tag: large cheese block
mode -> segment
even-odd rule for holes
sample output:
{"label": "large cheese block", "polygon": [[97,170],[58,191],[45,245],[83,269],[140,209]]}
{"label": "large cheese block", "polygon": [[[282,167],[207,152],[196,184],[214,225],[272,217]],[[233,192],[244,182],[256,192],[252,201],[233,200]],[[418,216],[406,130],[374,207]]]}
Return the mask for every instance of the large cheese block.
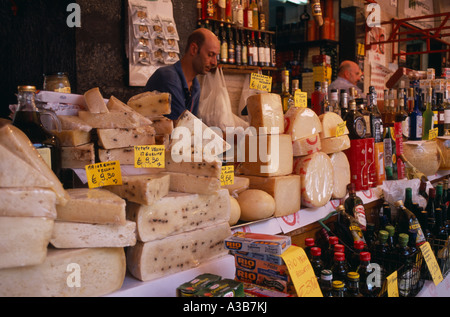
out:
{"label": "large cheese block", "polygon": [[[336,137],[336,132],[338,125],[344,122],[340,115],[337,114],[333,112],[327,112],[320,115],[319,114],[319,118],[322,124],[322,130],[320,133],[320,138],[323,138]],[[348,128],[345,125],[344,134],[345,135],[349,134]]]}
{"label": "large cheese block", "polygon": [[199,194],[203,194],[207,195],[217,193],[221,188],[221,183],[220,178],[189,174],[187,173],[163,172],[170,177],[170,191]]}
{"label": "large cheese block", "polygon": [[84,93],[84,97],[86,105],[88,109],[91,113],[107,113],[108,109],[101,93],[98,87],[97,87],[90,89]]}
{"label": "large cheese block", "polygon": [[314,135],[307,137],[295,140],[292,142],[293,152],[293,156],[303,156],[311,154],[317,152],[321,150],[321,138],[320,140],[319,134],[314,134]]}
{"label": "large cheese block", "polygon": [[171,134],[173,130],[174,126],[173,124],[173,120],[170,119],[164,116],[152,116],[148,118],[152,121],[152,122],[151,126],[155,129],[155,133],[159,135]]}
{"label": "large cheese block", "polygon": [[332,162],[328,155],[322,152],[317,152],[310,155],[298,157],[294,160],[294,173],[300,175],[301,179],[301,188],[302,206],[311,207],[322,207],[331,199],[334,188],[334,172]]}
{"label": "large cheese block", "polygon": [[231,231],[228,222],[223,222],[207,227],[167,237],[163,239],[150,241],[146,243],[138,241],[135,246],[127,248],[127,266],[130,273],[139,280],[146,281],[162,277],[195,267],[209,260],[226,254],[226,250],[224,246],[224,240],[231,235]]}
{"label": "large cheese block", "polygon": [[290,135],[293,141],[307,137],[322,132],[322,124],[319,118],[315,112],[309,108],[297,107],[291,107],[285,114],[285,133]]}
{"label": "large cheese block", "polygon": [[165,93],[154,91],[148,91],[139,94],[132,97],[128,100],[127,104],[136,111],[143,115],[147,117],[156,115],[171,114],[171,96],[169,93]]}
{"label": "large cheese block", "polygon": [[[6,268],[17,267],[32,265],[36,265],[44,262],[47,252],[47,246],[51,237],[53,228],[54,220],[43,217],[0,217],[0,269]],[[2,279],[0,277],[0,289],[3,289]],[[7,295],[12,297],[12,294]]]}
{"label": "large cheese block", "polygon": [[157,201],[151,205],[138,204],[129,202],[127,205],[127,218],[136,222],[137,228],[137,239],[144,242],[164,238],[168,236],[209,226],[221,222],[228,221],[230,216],[230,208],[229,195],[227,190],[223,189],[214,194],[208,195],[203,195],[175,192],[171,192],[166,196]]}
{"label": "large cheese block", "polygon": [[234,176],[234,180],[233,184],[223,185],[222,184],[222,188],[224,188],[228,190],[230,195],[236,198],[238,194],[249,188],[250,182],[249,178],[247,177],[238,176]]}
{"label": "large cheese block", "polygon": [[129,147],[137,145],[151,145],[155,144],[155,132],[153,127],[149,126],[143,126],[132,129],[97,129],[98,141],[100,146],[104,149],[108,149]]}
{"label": "large cheese block", "polygon": [[108,99],[107,108],[111,111],[120,111],[128,113],[133,113],[133,116],[137,118],[139,121],[141,125],[148,125],[152,124],[152,121],[136,111],[121,101],[114,96],[111,96],[109,100]]}
{"label": "large cheese block", "polygon": [[203,160],[199,162],[195,162],[195,156],[191,155],[188,160],[183,160],[187,157],[177,157],[175,154],[173,158],[171,151],[166,151],[165,156],[165,169],[170,172],[186,173],[194,175],[198,175],[211,177],[220,178],[222,166],[222,161],[217,158],[212,156],[210,160]]}
{"label": "large cheese block", "polygon": [[293,150],[291,136],[287,134],[281,134],[279,135],[269,135],[247,136],[244,138],[239,147],[243,160],[239,157],[238,159],[241,163],[238,170],[241,174],[259,176],[275,176],[288,175],[292,173],[293,155]]}
{"label": "large cheese block", "polygon": [[115,149],[105,149],[99,148],[98,151],[98,158],[100,162],[115,161],[119,161],[121,165],[134,165],[134,146],[130,146],[132,147],[119,148]]}
{"label": "large cheese block", "polygon": [[67,190],[70,198],[65,206],[57,206],[57,220],[62,221],[77,222],[97,224],[119,224],[124,225],[126,222],[126,201],[114,193],[102,188],[72,188]]}
{"label": "large cheese block", "polygon": [[159,173],[155,174],[129,175],[122,175],[122,185],[116,185],[106,186],[103,188],[107,189],[121,197],[129,201],[148,205],[152,204],[168,194],[169,192],[169,187],[171,183],[169,174],[164,173]]}
{"label": "large cheese block", "polygon": [[61,147],[61,162],[62,168],[85,168],[86,165],[95,164],[95,151],[93,143],[82,144],[82,145],[67,147]]}
{"label": "large cheese block", "polygon": [[97,224],[55,221],[55,222],[50,243],[56,248],[90,248],[113,247],[126,247],[135,245],[136,241],[136,223],[132,221],[126,221],[125,225],[115,224]]}
{"label": "large cheese block", "polygon": [[89,132],[84,131],[80,130],[63,130],[59,131],[53,130],[52,133],[54,133],[60,141],[60,145],[64,147],[67,146],[76,146],[88,143],[91,141],[91,133]]}
{"label": "large cheese block", "polygon": [[[58,178],[36,150],[29,139],[21,130],[14,126],[9,124],[6,124],[0,128],[0,144],[16,155],[15,156],[21,158],[25,162],[36,170],[42,179],[42,176],[48,180],[48,186],[50,188],[57,194],[57,204],[65,204],[68,198],[68,196],[62,184]],[[11,176],[14,180],[23,173],[23,176],[30,179],[35,172],[30,171],[30,175],[24,171],[29,167],[22,167],[25,169],[11,169]],[[12,185],[7,185],[12,178],[8,178],[4,179],[6,184],[0,186],[4,187],[12,187]],[[18,186],[28,186],[20,181]],[[3,162],[2,158],[2,164],[6,164],[8,162]],[[39,187],[47,187],[47,186],[36,186]],[[30,186],[34,186],[37,184],[33,184]]]}
{"label": "large cheese block", "polygon": [[240,214],[240,220],[247,221],[255,221],[268,218],[273,216],[276,207],[274,197],[264,191],[259,189],[248,189],[238,195],[237,200],[239,204],[241,213]]}
{"label": "large cheese block", "polygon": [[340,199],[345,197],[347,193],[347,186],[351,181],[351,174],[350,165],[347,156],[342,152],[338,152],[329,155],[330,157],[334,172],[334,187],[332,195],[332,198],[336,199]]}
{"label": "large cheese block", "polygon": [[68,115],[58,115],[58,118],[61,124],[61,129],[64,130],[77,130],[86,132],[90,132],[92,130],[92,126],[89,125],[83,120],[78,116]]}
{"label": "large cheese block", "polygon": [[258,134],[280,134],[284,133],[284,114],[280,95],[272,93],[263,93],[249,96],[247,99],[247,107],[250,126],[256,128]]}
{"label": "large cheese block", "polygon": [[1,203],[0,208],[0,216],[31,217],[45,217],[51,219],[55,219],[57,214],[56,209],[56,195],[52,190],[48,189],[32,187],[25,188],[0,188],[0,199]]}
{"label": "large cheese block", "polygon": [[348,135],[342,135],[342,136],[326,138],[325,139],[321,139],[321,147],[322,147],[321,151],[327,154],[329,154],[343,151],[349,148],[351,144],[350,139]]}
{"label": "large cheese block", "polygon": [[135,128],[141,126],[141,117],[134,112],[118,111],[112,111],[105,113],[92,113],[88,111],[79,111],[78,116],[89,125],[94,128],[101,129],[124,128]]}
{"label": "large cheese block", "polygon": [[273,197],[275,201],[275,211],[273,215],[276,217],[284,216],[292,214],[300,210],[301,204],[301,199],[300,195],[301,191],[301,183],[299,175],[291,174],[292,175],[270,177],[248,176],[250,182],[249,189],[259,189],[265,191]]}
{"label": "large cheese block", "polygon": [[72,249],[57,249],[49,248],[45,261],[40,265],[0,270],[0,296],[5,297],[96,297],[105,295],[118,290],[122,287],[126,271],[126,264],[124,248],[94,248]]}

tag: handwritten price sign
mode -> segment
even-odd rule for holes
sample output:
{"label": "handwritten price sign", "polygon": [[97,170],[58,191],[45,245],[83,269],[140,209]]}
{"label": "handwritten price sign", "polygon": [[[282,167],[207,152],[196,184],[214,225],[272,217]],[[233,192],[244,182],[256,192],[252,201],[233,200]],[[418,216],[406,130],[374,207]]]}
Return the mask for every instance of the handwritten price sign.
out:
{"label": "handwritten price sign", "polygon": [[103,162],[94,164],[86,165],[85,167],[88,183],[89,188],[94,188],[111,185],[121,185],[122,181],[120,165],[120,161],[110,161],[108,162]]}
{"label": "handwritten price sign", "polygon": [[232,165],[228,165],[226,166],[222,166],[221,177],[221,186],[234,184],[234,166]]}
{"label": "handwritten price sign", "polygon": [[272,81],[272,77],[256,73],[252,73],[251,75],[249,87],[250,89],[254,89],[264,91],[271,92]]}
{"label": "handwritten price sign", "polygon": [[165,145],[143,145],[141,146],[134,146],[134,166],[137,168],[165,168]]}
{"label": "handwritten price sign", "polygon": [[294,93],[294,101],[295,107],[307,108],[307,93],[305,92],[303,92],[299,89],[297,89]]}
{"label": "handwritten price sign", "polygon": [[435,285],[438,285],[443,279],[442,273],[438,263],[429,243],[430,242],[426,242],[420,246],[420,249],[424,258],[431,275],[433,281]]}
{"label": "handwritten price sign", "polygon": [[398,276],[397,271],[395,271],[387,277],[387,287],[388,297],[399,297],[398,286]]}
{"label": "handwritten price sign", "polygon": [[438,134],[438,128],[434,128],[434,129],[429,130],[429,140],[433,140],[437,138]]}
{"label": "handwritten price sign", "polygon": [[336,128],[336,137],[338,137],[344,135],[346,127],[346,121],[339,123]]}

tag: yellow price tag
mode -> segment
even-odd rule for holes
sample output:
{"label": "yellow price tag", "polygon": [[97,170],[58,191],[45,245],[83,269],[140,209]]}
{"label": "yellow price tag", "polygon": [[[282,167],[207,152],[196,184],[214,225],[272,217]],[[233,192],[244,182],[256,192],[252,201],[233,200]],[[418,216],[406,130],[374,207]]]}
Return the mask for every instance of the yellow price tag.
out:
{"label": "yellow price tag", "polygon": [[165,145],[141,145],[139,146],[134,146],[134,167],[139,168],[165,168]]}
{"label": "yellow price tag", "polygon": [[108,161],[94,164],[86,165],[85,167],[87,178],[89,188],[94,188],[111,185],[121,185],[122,181],[120,163],[119,161]]}
{"label": "yellow price tag", "polygon": [[264,91],[271,92],[272,81],[272,77],[256,73],[252,73],[251,75],[249,87],[250,89],[254,89]]}
{"label": "yellow price tag", "polygon": [[303,92],[299,89],[297,89],[294,93],[294,97],[295,107],[307,108],[307,93],[305,92]]}
{"label": "yellow price tag", "polygon": [[429,243],[430,242],[426,242],[420,246],[420,249],[427,265],[427,266],[432,278],[435,285],[438,285],[443,279],[442,273],[438,263]]}
{"label": "yellow price tag", "polygon": [[395,271],[387,277],[387,289],[388,297],[399,297],[398,287],[397,272],[397,271]]}
{"label": "yellow price tag", "polygon": [[221,175],[220,177],[221,181],[221,186],[234,184],[234,166],[232,165],[225,165],[227,166],[222,166]]}
{"label": "yellow price tag", "polygon": [[296,292],[299,297],[324,297],[321,291],[316,277],[310,262],[303,248],[295,246],[290,246],[281,256],[285,263],[289,271],[290,276],[293,282]]}
{"label": "yellow price tag", "polygon": [[433,139],[437,138],[438,134],[438,128],[434,128],[434,129],[429,130],[429,138],[427,139],[431,140],[435,140]]}
{"label": "yellow price tag", "polygon": [[336,128],[336,137],[338,137],[344,135],[346,127],[346,121],[343,122],[338,124]]}

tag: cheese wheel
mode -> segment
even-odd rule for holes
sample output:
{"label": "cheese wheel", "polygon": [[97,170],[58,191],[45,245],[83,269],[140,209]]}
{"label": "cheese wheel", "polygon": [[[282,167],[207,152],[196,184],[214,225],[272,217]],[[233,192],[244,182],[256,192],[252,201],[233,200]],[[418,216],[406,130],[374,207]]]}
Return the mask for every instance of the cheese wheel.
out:
{"label": "cheese wheel", "polygon": [[348,135],[343,135],[341,136],[321,139],[321,151],[327,154],[329,154],[343,151],[349,148],[351,144]]}
{"label": "cheese wheel", "polygon": [[275,201],[273,197],[265,191],[257,189],[248,189],[240,194],[237,198],[239,204],[241,209],[241,215],[240,219],[244,221],[254,221],[264,219],[270,217],[274,214],[275,210]]}
{"label": "cheese wheel", "polygon": [[229,225],[232,226],[236,224],[239,220],[241,216],[241,209],[237,199],[230,195],[230,203],[231,207],[230,210],[230,214]]}
{"label": "cheese wheel", "polygon": [[322,124],[319,118],[315,112],[309,108],[291,107],[285,114],[285,134],[290,134],[293,141],[307,137],[322,132]]}
{"label": "cheese wheel", "polygon": [[329,154],[333,168],[334,174],[334,190],[333,188],[332,198],[337,199],[344,198],[347,193],[347,186],[351,181],[351,174],[350,165],[347,156],[342,152],[338,152],[330,155]]}
{"label": "cheese wheel", "polygon": [[332,162],[328,155],[322,152],[317,152],[310,155],[294,158],[294,173],[301,175],[301,186],[302,206],[311,207],[318,207],[323,206],[331,199],[334,188],[334,175]]}
{"label": "cheese wheel", "polygon": [[313,135],[305,138],[295,140],[292,142],[293,150],[293,156],[303,156],[311,154],[317,152],[321,150],[321,141],[318,133]]}
{"label": "cheese wheel", "polygon": [[[336,137],[336,130],[339,124],[345,121],[337,114],[333,112],[327,112],[320,115],[319,116],[322,126],[322,130],[320,133],[320,138],[323,138]],[[346,127],[345,126],[344,135],[349,134],[348,128]]]}
{"label": "cheese wheel", "polygon": [[403,143],[403,153],[405,157],[414,167],[427,176],[434,175],[438,171],[441,161],[441,154],[438,146],[436,141],[430,140],[431,141],[413,142],[408,141]]}
{"label": "cheese wheel", "polygon": [[[284,132],[284,115],[280,95],[272,93],[264,93],[250,96],[247,99],[247,104],[248,114],[250,121],[250,126],[255,127],[260,134],[280,134]],[[266,132],[258,128],[266,128]]]}

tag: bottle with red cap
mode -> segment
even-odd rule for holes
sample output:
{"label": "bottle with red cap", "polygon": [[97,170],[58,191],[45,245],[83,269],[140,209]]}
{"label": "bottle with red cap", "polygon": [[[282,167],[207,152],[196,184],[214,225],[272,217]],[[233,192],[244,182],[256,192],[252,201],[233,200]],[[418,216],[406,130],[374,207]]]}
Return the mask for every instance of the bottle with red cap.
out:
{"label": "bottle with red cap", "polygon": [[350,257],[349,258],[349,266],[352,271],[356,271],[360,263],[360,253],[364,251],[365,247],[365,243],[363,241],[359,240],[358,241],[354,241],[353,251]]}
{"label": "bottle with red cap", "polygon": [[341,281],[345,283],[345,282],[349,268],[345,257],[345,253],[341,252],[335,252],[334,254],[333,263],[331,269],[333,275],[333,279]]}
{"label": "bottle with red cap", "polygon": [[319,278],[320,280],[321,272],[325,267],[324,266],[324,264],[321,258],[321,249],[318,247],[312,247],[311,250],[311,259],[310,261],[315,274],[318,280]]}
{"label": "bottle with red cap", "polygon": [[[371,262],[371,253],[364,251],[360,253],[360,263],[356,271],[360,276],[360,290],[362,294],[366,297],[372,297],[376,296],[377,291],[380,286],[376,284],[377,281],[375,280],[376,276],[371,274],[376,270],[370,266]],[[380,281],[382,281],[381,279],[380,277]]]}
{"label": "bottle with red cap", "polygon": [[316,246],[315,243],[315,239],[313,238],[306,238],[305,241],[305,246],[304,250],[309,260],[310,258],[311,260],[311,248]]}
{"label": "bottle with red cap", "polygon": [[331,267],[331,266],[333,259],[334,249],[334,245],[339,243],[339,241],[338,237],[334,236],[330,236],[328,239],[328,248],[322,252],[322,259],[324,263],[327,268]]}

